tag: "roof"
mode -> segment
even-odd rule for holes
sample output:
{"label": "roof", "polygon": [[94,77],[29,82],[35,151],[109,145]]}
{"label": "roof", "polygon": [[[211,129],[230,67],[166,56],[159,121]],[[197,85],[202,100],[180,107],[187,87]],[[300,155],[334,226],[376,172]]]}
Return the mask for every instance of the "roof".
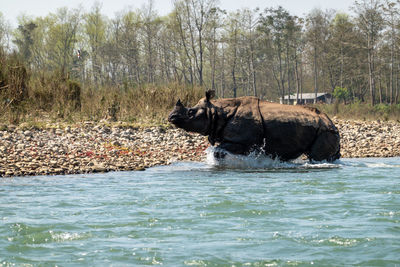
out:
{"label": "roof", "polygon": [[[303,95],[299,94],[299,98],[302,99],[315,99],[315,93],[304,93],[302,94]],[[330,96],[330,93],[317,93],[317,98],[319,98],[319,97],[327,95]],[[296,99],[296,95],[292,94],[290,95],[290,99]],[[285,95],[284,98],[285,99],[289,99],[289,95]]]}

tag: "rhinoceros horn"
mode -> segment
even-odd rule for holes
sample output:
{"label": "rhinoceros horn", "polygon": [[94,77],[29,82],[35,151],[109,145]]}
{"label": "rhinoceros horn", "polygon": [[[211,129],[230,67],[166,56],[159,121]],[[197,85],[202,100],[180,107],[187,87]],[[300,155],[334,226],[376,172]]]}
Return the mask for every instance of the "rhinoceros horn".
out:
{"label": "rhinoceros horn", "polygon": [[183,106],[183,105],[180,100],[179,98],[176,104],[176,106]]}

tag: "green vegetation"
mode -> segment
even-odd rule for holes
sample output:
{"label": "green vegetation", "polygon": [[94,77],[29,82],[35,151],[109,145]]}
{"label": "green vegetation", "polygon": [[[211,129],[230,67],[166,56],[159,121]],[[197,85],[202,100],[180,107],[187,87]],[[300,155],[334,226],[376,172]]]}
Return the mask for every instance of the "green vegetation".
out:
{"label": "green vegetation", "polygon": [[346,104],[346,101],[349,99],[350,95],[348,88],[336,87],[333,92],[333,96],[336,100],[338,103],[342,101]]}
{"label": "green vegetation", "polygon": [[160,17],[152,7],[152,2],[138,10],[125,9],[113,18],[108,18],[101,13],[101,6],[98,2],[89,10],[62,8],[44,17],[20,16],[17,29],[11,29],[0,13],[0,122],[15,123],[48,120],[59,120],[68,122],[103,119],[142,123],[164,123],[168,112],[178,97],[193,105],[203,94],[206,89],[215,89],[218,97],[233,97],[245,95],[255,95],[274,102],[288,94],[298,95],[310,92],[329,92],[336,97],[336,104],[320,107],[329,113],[344,117],[398,119],[400,67],[400,3],[378,0],[363,0],[354,2],[352,15],[332,11],[312,10],[303,17],[292,16],[285,8],[243,9],[228,13],[218,7],[215,0],[174,0],[172,13]]}

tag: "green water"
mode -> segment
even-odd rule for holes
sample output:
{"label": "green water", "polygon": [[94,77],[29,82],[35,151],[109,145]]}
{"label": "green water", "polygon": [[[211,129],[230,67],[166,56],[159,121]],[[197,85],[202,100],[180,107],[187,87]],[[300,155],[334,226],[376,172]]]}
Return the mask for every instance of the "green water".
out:
{"label": "green water", "polygon": [[152,265],[179,266],[400,266],[400,158],[382,159],[344,160],[336,164],[273,164],[267,169],[237,169],[211,166],[204,163],[181,163],[165,167],[153,168],[143,172],[120,172],[100,174],[44,177],[5,178],[0,180],[0,266],[129,266]]}

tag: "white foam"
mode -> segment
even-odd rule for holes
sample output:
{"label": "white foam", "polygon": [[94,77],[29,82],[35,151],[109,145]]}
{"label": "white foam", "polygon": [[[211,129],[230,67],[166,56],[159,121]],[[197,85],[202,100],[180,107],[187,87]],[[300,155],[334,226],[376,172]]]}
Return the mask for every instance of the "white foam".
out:
{"label": "white foam", "polygon": [[50,234],[53,241],[60,242],[78,240],[83,239],[89,235],[85,234],[73,233],[66,232],[54,233],[53,231],[49,231]]}
{"label": "white foam", "polygon": [[[371,169],[378,168],[400,168],[400,164],[398,164],[398,158],[389,158],[385,159],[381,158],[363,158],[359,159],[348,159],[345,161],[337,161],[340,162],[342,166],[356,167],[360,167],[373,168]],[[384,162],[381,161],[386,161]]]}
{"label": "white foam", "polygon": [[[338,168],[340,165],[339,161],[334,163],[322,162],[311,162],[311,163],[307,160],[296,159],[288,162],[279,160],[278,158],[273,159],[263,153],[259,152],[251,152],[248,156],[240,155],[236,155],[221,149],[213,147],[209,147],[206,151],[207,155],[206,163],[213,166],[219,166],[228,168],[249,169],[313,169]],[[220,152],[226,154],[222,159],[215,158],[214,152]]]}
{"label": "white foam", "polygon": [[175,171],[189,171],[198,170],[209,169],[213,167],[203,162],[197,162],[189,161],[191,162],[183,161],[178,161],[180,162],[175,162],[169,165],[163,165],[152,167],[146,170],[148,171],[157,173],[158,172],[162,172],[169,171],[171,168]]}
{"label": "white foam", "polygon": [[369,168],[399,168],[400,166],[399,164],[388,164],[380,162],[376,163],[365,163],[365,165]]}

